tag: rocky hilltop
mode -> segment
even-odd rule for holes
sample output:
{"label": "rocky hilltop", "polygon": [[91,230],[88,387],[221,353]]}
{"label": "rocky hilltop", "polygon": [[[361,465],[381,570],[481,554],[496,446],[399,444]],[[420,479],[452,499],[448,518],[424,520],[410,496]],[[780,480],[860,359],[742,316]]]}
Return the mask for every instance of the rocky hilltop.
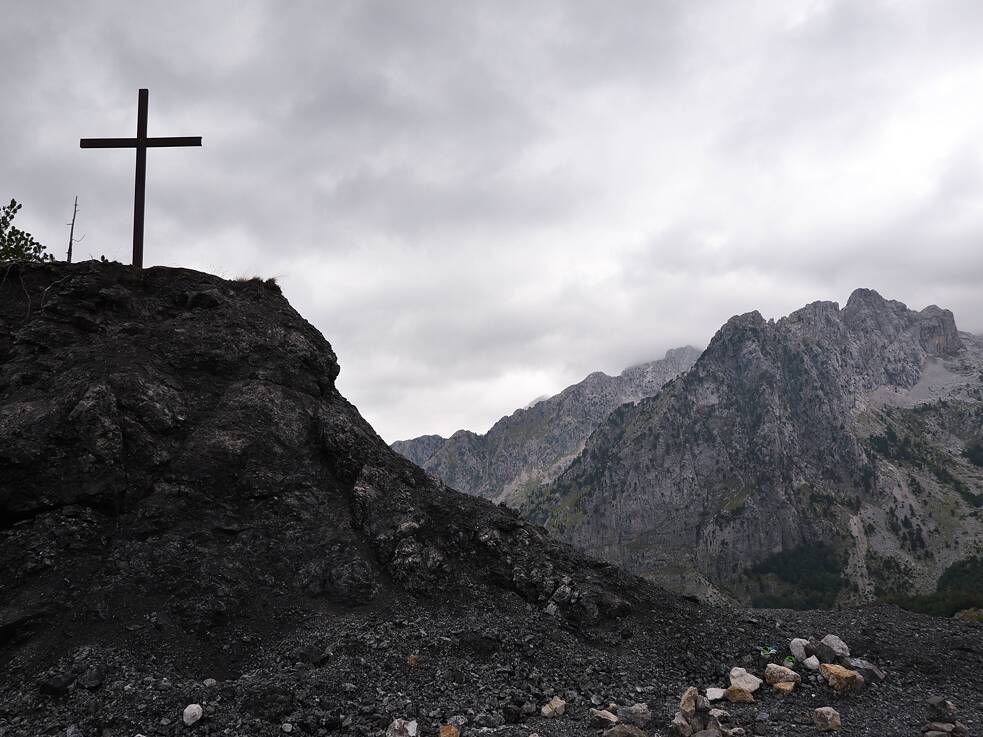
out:
{"label": "rocky hilltop", "polygon": [[[447,489],[388,448],[335,388],[339,365],[324,337],[293,310],[272,281],[229,281],[187,270],[86,263],[0,266],[0,736],[129,737],[324,735],[469,737],[490,728],[504,737],[592,737],[606,724],[606,737],[643,737],[707,727],[707,736],[792,733],[841,720],[843,734],[916,734],[929,718],[956,734],[980,724],[983,657],[977,624],[910,615],[890,606],[839,612],[756,612],[700,606],[561,545],[507,509]],[[726,710],[710,711],[707,701],[730,685]],[[796,675],[774,669],[792,661]]]}
{"label": "rocky hilltop", "polygon": [[662,359],[630,367],[615,377],[597,371],[552,397],[546,398],[501,419],[484,436],[462,429],[446,439],[435,434],[393,443],[392,448],[454,488],[513,506],[522,505],[529,491],[555,479],[583,449],[587,437],[616,407],[654,395],[668,382],[690,368],[700,355],[698,350],[689,346],[669,350]]}
{"label": "rocky hilltop", "polygon": [[868,290],[856,290],[842,309],[833,302],[815,302],[778,321],[767,321],[756,312],[734,317],[721,328],[695,366],[657,396],[617,409],[590,438],[585,449],[556,482],[529,496],[525,513],[584,550],[678,589],[708,596],[720,591],[754,603],[811,606],[933,591],[944,571],[979,554],[983,543],[983,341],[957,330],[952,313],[934,306],[917,312]]}
{"label": "rocky hilltop", "polygon": [[0,626],[7,641],[34,632],[71,631],[75,619],[110,615],[121,627],[153,616],[177,638],[216,627],[234,616],[240,627],[274,625],[270,602],[370,603],[402,592],[430,596],[476,584],[496,586],[546,606],[558,587],[566,587],[554,606],[560,615],[588,623],[624,610],[631,602],[613,592],[632,590],[628,579],[561,546],[512,513],[437,485],[418,468],[391,451],[334,386],[340,367],[326,339],[291,308],[272,282],[233,282],[181,269],[132,270],[118,265],[85,264],[6,267],[0,301],[0,553],[7,573],[0,582]]}

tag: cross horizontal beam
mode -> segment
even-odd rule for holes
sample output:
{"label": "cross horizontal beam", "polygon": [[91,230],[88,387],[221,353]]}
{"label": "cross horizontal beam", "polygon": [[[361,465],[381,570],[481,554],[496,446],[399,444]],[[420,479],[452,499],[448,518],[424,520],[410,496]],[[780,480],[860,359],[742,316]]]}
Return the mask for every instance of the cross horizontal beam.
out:
{"label": "cross horizontal beam", "polygon": [[80,140],[80,148],[129,148],[152,147],[169,147],[202,146],[202,137],[150,137],[148,138],[92,138]]}

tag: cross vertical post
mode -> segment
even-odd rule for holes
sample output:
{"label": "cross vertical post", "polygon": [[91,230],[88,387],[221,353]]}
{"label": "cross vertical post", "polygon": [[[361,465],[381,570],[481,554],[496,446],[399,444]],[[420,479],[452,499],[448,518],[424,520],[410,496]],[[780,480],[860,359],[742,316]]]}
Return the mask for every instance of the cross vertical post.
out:
{"label": "cross vertical post", "polygon": [[136,163],[134,209],[133,240],[133,251],[132,262],[135,267],[142,268],[143,264],[143,258],[145,207],[146,173],[147,145],[147,128],[149,93],[149,89],[140,89],[138,95],[137,140],[136,147]]}
{"label": "cross vertical post", "polygon": [[156,147],[202,146],[202,137],[160,137],[150,138],[147,133],[149,90],[140,88],[138,97],[137,138],[114,138],[80,139],[80,148],[134,148],[136,152],[136,164],[134,202],[133,245],[133,266],[142,269],[143,261],[146,179],[147,147]]}

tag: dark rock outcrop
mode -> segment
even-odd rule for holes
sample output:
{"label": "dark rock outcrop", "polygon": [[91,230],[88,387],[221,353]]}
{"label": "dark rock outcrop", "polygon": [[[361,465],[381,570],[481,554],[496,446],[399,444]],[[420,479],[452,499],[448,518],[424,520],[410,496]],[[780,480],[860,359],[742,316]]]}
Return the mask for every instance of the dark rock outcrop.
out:
{"label": "dark rock outcrop", "polygon": [[[0,273],[0,628],[3,647],[103,625],[142,630],[149,621],[160,631],[146,644],[188,642],[232,622],[243,632],[288,632],[300,612],[331,606],[366,604],[397,596],[455,597],[472,587],[493,587],[555,612],[571,624],[589,623],[627,611],[638,590],[632,578],[587,559],[509,511],[439,486],[417,467],[390,450],[334,386],[340,367],[326,339],[291,308],[274,284],[227,280],[187,270],[159,268],[137,271],[117,264],[88,264],[6,265]],[[227,661],[233,654],[207,654]],[[198,644],[188,650],[206,657]]]}

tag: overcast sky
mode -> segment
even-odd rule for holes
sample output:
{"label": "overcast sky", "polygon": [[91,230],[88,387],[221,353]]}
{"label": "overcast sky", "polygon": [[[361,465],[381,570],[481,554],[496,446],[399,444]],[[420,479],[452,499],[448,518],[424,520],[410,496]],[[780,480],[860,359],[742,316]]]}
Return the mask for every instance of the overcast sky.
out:
{"label": "overcast sky", "polygon": [[952,309],[962,330],[983,331],[983,1],[876,0],[467,2],[463,0],[367,2],[71,2],[4,0],[0,29],[0,201],[15,197],[25,206],[16,221],[63,258],[73,197],[80,198],[78,257],[130,260],[133,151],[79,150],[79,137],[133,136],[138,87],[150,88],[149,135],[202,135],[204,148],[150,151],[145,263],[191,267],[227,276],[276,276],[293,305],[324,333],[340,357],[340,388],[387,440],[462,428],[484,431],[499,417],[596,369],[613,373],[687,342],[702,347],[729,316],[755,309],[775,318],[817,298],[844,302],[854,287],[867,286],[919,309],[933,302]]}

